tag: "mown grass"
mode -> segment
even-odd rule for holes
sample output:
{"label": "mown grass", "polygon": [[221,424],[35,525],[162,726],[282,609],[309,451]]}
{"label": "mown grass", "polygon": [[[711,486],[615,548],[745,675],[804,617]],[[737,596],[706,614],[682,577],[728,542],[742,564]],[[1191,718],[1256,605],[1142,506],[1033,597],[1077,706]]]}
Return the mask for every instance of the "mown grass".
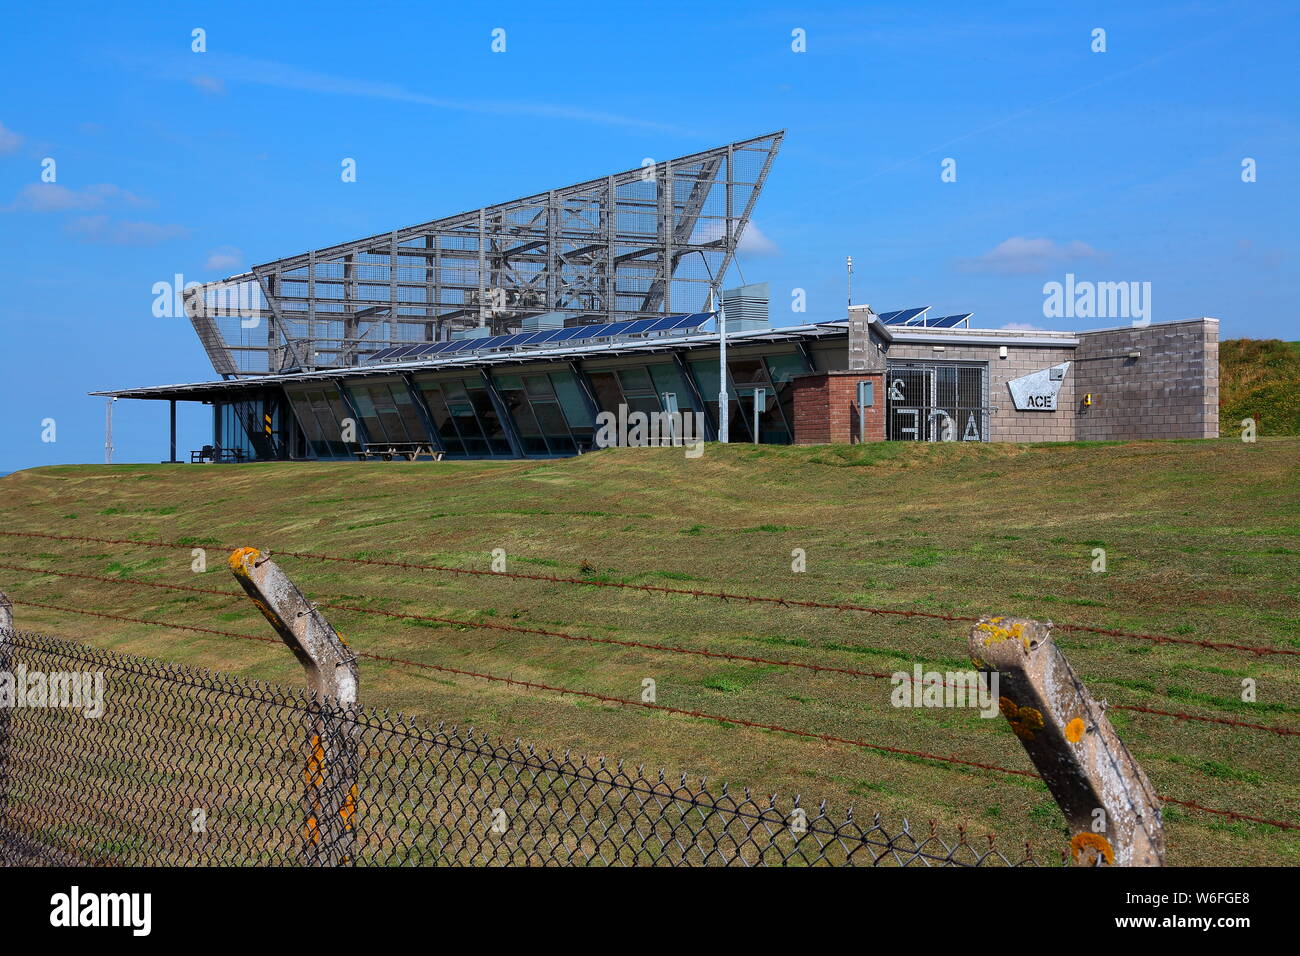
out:
{"label": "mown grass", "polygon": [[[974,615],[995,612],[1225,642],[1300,649],[1300,440],[1268,438],[1253,444],[1232,441],[1027,445],[709,446],[697,461],[669,449],[614,450],[561,461],[44,468],[0,478],[0,529],[183,543],[179,550],[0,537],[2,563],[220,589],[228,598],[2,570],[0,584],[13,598],[261,635],[267,627],[225,571],[225,547],[252,546],[488,570],[493,549],[504,548],[511,571]],[[863,814],[996,831],[1011,844],[1028,838],[1049,859],[1061,849],[1064,823],[1039,782],[740,726],[366,661],[362,670],[362,700],[528,742],[794,795]],[[639,701],[647,676],[663,705],[1023,769],[1031,766],[1005,724],[970,712],[902,710],[889,705],[889,681],[472,628],[331,611],[334,624],[361,650]],[[279,560],[313,600],[882,672],[965,665],[965,627],[953,624],[663,594],[285,558]],[[1300,695],[1293,659],[1070,633],[1059,641],[1096,695],[1111,701],[1298,728]],[[1295,738],[1112,709],[1112,718],[1163,794],[1266,818],[1300,822]],[[302,679],[291,656],[273,646],[19,606],[19,624],[96,644],[296,684]],[[1168,816],[1172,863],[1300,863],[1296,832],[1172,808]],[[191,572],[191,547],[206,548],[207,573]],[[1107,572],[1091,571],[1096,547],[1107,549]],[[1241,701],[1242,680],[1255,681],[1257,702]],[[794,549],[806,552],[807,571],[792,571]]]}

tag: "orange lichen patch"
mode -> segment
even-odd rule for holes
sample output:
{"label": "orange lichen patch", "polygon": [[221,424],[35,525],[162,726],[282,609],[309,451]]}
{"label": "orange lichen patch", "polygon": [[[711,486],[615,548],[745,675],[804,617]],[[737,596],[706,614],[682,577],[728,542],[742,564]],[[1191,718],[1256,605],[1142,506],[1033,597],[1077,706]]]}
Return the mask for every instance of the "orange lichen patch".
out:
{"label": "orange lichen patch", "polygon": [[312,742],[312,752],[308,760],[304,776],[308,786],[312,788],[318,788],[323,785],[324,777],[325,751],[319,735],[313,735]]}
{"label": "orange lichen patch", "polygon": [[1065,730],[1065,734],[1068,741],[1072,743],[1078,743],[1082,738],[1086,731],[1086,723],[1080,718],[1076,717],[1067,724]]}
{"label": "orange lichen patch", "polygon": [[340,811],[340,815],[344,823],[344,829],[350,831],[352,828],[352,823],[356,810],[356,802],[358,794],[358,786],[354,784]]}
{"label": "orange lichen patch", "polygon": [[979,657],[972,657],[971,660],[972,666],[978,669],[984,669],[986,666],[985,662]]}
{"label": "orange lichen patch", "polygon": [[1114,865],[1114,852],[1107,839],[1102,835],[1090,832],[1083,832],[1075,835],[1071,840],[1071,855],[1074,863],[1085,865],[1098,865],[1103,858],[1107,865]]}
{"label": "orange lichen patch", "polygon": [[1045,726],[1041,711],[1031,707],[1021,707],[1009,698],[1004,696],[999,698],[999,710],[1007,719],[1014,733],[1022,740],[1031,741],[1035,738],[1035,734]]}
{"label": "orange lichen patch", "polygon": [[1024,627],[1023,622],[1017,622],[1009,626],[1004,626],[999,623],[1005,619],[999,617],[977,622],[976,630],[988,635],[983,640],[984,647],[1010,639],[1019,640],[1027,651],[1030,645],[1030,638],[1024,634]]}
{"label": "orange lichen patch", "polygon": [[245,564],[245,556],[254,562],[260,557],[260,553],[256,548],[247,547],[237,549],[229,556],[228,563],[231,571],[238,576],[243,577],[247,577],[247,570]]}

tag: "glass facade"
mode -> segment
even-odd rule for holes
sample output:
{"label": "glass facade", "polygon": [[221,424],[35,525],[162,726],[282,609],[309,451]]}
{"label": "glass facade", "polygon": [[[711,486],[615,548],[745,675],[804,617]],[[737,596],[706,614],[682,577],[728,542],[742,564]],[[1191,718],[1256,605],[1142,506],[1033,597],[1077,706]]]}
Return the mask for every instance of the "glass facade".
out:
{"label": "glass facade", "polygon": [[289,416],[284,414],[279,394],[261,394],[235,401],[214,403],[214,444],[232,455],[235,460],[276,460],[290,457],[291,439],[288,429]]}
{"label": "glass facade", "polygon": [[482,377],[439,378],[416,376],[415,381],[421,393],[443,448],[449,457],[513,457],[512,449]]}
{"label": "glass facade", "polygon": [[[286,390],[294,427],[286,440],[293,457],[347,459],[363,443],[430,443],[452,458],[514,457],[517,451],[528,457],[569,456],[594,448],[597,411],[617,414],[621,405],[631,413],[702,412],[717,424],[718,361],[707,359],[689,362],[690,382],[679,364],[666,355],[656,355],[655,361],[584,369],[556,362],[552,367],[493,372],[490,379],[480,371],[459,370],[454,374],[427,372],[411,375],[412,389],[403,378],[352,379],[340,387],[330,384],[290,385]],[[730,429],[734,441],[753,442],[756,406],[758,439],[765,443],[790,443],[792,432],[792,377],[810,371],[801,354],[741,355],[729,359]],[[240,411],[231,403],[225,431],[243,435],[249,458],[269,457],[242,425],[240,415],[261,415],[260,410]],[[354,417],[358,425],[354,442],[344,442],[344,422]]]}
{"label": "glass facade", "polygon": [[316,387],[296,387],[285,390],[299,427],[299,435],[294,457],[325,459],[349,458],[360,438],[359,434],[351,444],[344,441],[345,422],[354,418],[347,410],[337,389],[331,385]]}
{"label": "glass facade", "polygon": [[405,382],[399,379],[347,385],[349,395],[364,427],[366,441],[373,443],[428,443],[429,437],[422,416],[414,404],[415,400]]}
{"label": "glass facade", "polygon": [[[780,444],[791,444],[793,432],[793,391],[789,384],[795,376],[811,371],[807,362],[798,353],[728,358],[729,433],[734,441]],[[717,421],[717,397],[720,392],[718,362],[713,359],[692,361],[691,365],[711,415]],[[755,436],[755,407],[757,411],[757,440]]]}

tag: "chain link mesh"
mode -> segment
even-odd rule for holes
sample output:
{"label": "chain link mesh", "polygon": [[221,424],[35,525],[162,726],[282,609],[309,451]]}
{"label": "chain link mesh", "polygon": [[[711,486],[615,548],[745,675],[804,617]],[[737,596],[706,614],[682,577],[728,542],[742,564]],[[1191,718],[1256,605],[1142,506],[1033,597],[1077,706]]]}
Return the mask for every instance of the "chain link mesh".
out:
{"label": "chain link mesh", "polygon": [[[1009,859],[987,838],[969,842],[964,829],[947,841],[932,826],[918,833],[905,822],[893,832],[879,818],[831,817],[824,803],[814,808],[707,786],[622,764],[539,751],[518,742],[497,745],[482,734],[445,725],[429,728],[405,716],[363,707],[345,709],[301,691],[26,633],[0,631],[0,668],[28,686],[36,673],[52,688],[57,674],[103,674],[103,715],[85,716],[85,708],[24,706],[0,708],[0,863],[172,866],[298,865],[326,860],[364,865],[875,865],[930,866],[1033,865],[1029,847]],[[321,765],[323,733],[355,768],[355,790],[322,801],[320,786],[349,787],[348,774]],[[338,821],[315,821],[314,807],[344,807]],[[341,841],[332,853],[321,853],[322,840]]]}

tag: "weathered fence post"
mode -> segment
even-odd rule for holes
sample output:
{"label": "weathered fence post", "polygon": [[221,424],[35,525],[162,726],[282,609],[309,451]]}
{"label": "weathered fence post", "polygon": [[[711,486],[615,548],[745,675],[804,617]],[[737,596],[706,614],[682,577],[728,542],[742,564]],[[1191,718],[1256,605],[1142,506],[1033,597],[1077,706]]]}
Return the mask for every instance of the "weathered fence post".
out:
{"label": "weathered fence post", "polygon": [[306,782],[304,844],[304,862],[308,865],[338,865],[352,863],[357,793],[357,749],[353,725],[345,711],[356,703],[358,684],[356,659],[340,636],[279,567],[254,548],[240,548],[231,554],[228,564],[241,586],[306,669],[308,686],[314,695],[308,730],[309,753],[304,776]]}
{"label": "weathered fence post", "polygon": [[1163,866],[1165,843],[1159,800],[1148,778],[1117,735],[1102,706],[1089,694],[1051,637],[1051,625],[1027,619],[985,617],[972,627],[969,643],[973,663],[983,671],[999,673],[1000,708],[1065,815],[1072,834],[1071,847],[1073,861],[1084,865]]}

